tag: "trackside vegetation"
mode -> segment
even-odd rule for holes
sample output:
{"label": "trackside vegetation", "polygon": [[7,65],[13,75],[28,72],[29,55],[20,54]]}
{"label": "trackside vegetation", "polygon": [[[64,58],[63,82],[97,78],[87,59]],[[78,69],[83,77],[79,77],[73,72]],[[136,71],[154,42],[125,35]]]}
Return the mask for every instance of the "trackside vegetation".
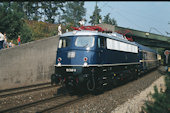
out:
{"label": "trackside vegetation", "polygon": [[[66,30],[72,30],[71,26],[77,27],[79,26],[79,22],[83,19],[85,19],[85,24],[87,21],[85,17],[86,17],[86,8],[84,8],[84,1],[74,1],[76,2],[70,1],[39,1],[25,1],[21,2],[13,1],[3,1],[5,2],[0,2],[0,32],[5,33],[6,33],[8,41],[13,40],[14,44],[17,44],[17,39],[19,34],[21,37],[21,43],[24,43],[32,41],[51,36],[57,35],[58,33],[58,29],[57,29],[59,24],[62,24],[62,28],[63,34]],[[99,14],[95,15],[97,19],[97,21],[99,21],[99,17],[103,23],[110,24],[116,24],[116,20],[110,18],[109,14],[108,14],[102,18],[103,17]],[[97,13],[101,13],[101,9],[96,5],[94,12],[92,16]],[[95,18],[90,18],[89,24],[90,22],[92,26],[93,25],[97,23]],[[91,15],[87,15],[89,16],[91,17]]]}
{"label": "trackside vegetation", "polygon": [[153,101],[146,101],[143,107],[142,108],[142,112],[140,113],[170,113],[170,73],[167,72],[165,79],[166,88],[165,92],[162,91],[158,92],[158,89],[155,85],[154,89],[155,93],[153,94],[151,94],[151,96],[153,99]]}

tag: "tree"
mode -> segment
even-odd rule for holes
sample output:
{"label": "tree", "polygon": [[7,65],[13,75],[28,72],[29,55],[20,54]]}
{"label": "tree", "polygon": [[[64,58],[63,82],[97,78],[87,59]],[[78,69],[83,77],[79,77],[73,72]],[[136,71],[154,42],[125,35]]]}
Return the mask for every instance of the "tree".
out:
{"label": "tree", "polygon": [[[17,36],[20,35],[22,36],[20,37],[26,38],[27,41],[31,40],[31,32],[28,27],[25,23],[24,19],[25,19],[24,11],[23,10],[17,2],[4,2],[0,4],[0,31],[2,32],[6,32],[7,36],[9,39],[13,39],[13,40],[17,39]],[[25,32],[26,31],[28,32]]]}
{"label": "tree", "polygon": [[92,26],[93,25],[99,24],[99,20],[102,19],[100,14],[101,10],[102,9],[99,9],[97,5],[96,3],[95,9],[92,16],[90,16],[91,21],[90,19],[89,24],[90,22]]}
{"label": "tree", "polygon": [[42,6],[41,7],[44,11],[45,16],[47,17],[46,21],[50,23],[55,23],[56,17],[56,16],[60,16],[62,10],[63,11],[64,11],[63,6],[64,8],[64,4],[65,2],[50,1],[46,2],[48,1],[44,2],[42,2]]}
{"label": "tree", "polygon": [[37,2],[33,2],[32,6],[33,4],[32,8],[33,12],[32,17],[33,20],[37,21],[41,18],[40,15],[40,10],[39,12],[40,7],[39,4],[41,3]]}
{"label": "tree", "polygon": [[58,16],[58,23],[60,23],[61,18],[61,14],[63,14],[65,12],[64,5],[66,2],[65,1],[61,2],[56,2],[55,0],[54,4],[58,9],[56,11],[56,16],[54,17]]}
{"label": "tree", "polygon": [[24,11],[26,15],[26,18],[29,20],[31,20],[32,17],[31,16],[33,12],[32,7],[33,3],[31,2],[25,2],[24,7]]}
{"label": "tree", "polygon": [[37,21],[41,18],[39,8],[40,10],[40,5],[39,7],[40,3],[38,2],[20,2],[24,4],[23,5],[24,12],[28,20],[33,20]]}
{"label": "tree", "polygon": [[22,28],[18,34],[21,35],[21,39],[22,43],[24,43],[28,42],[33,41],[33,34],[31,30],[31,28],[29,28],[25,22],[24,22],[22,26]]}
{"label": "tree", "polygon": [[105,16],[104,17],[103,22],[107,24],[116,25],[117,25],[117,23],[115,19],[113,17],[111,20],[110,15],[110,13],[109,13]]}
{"label": "tree", "polygon": [[86,9],[84,7],[84,2],[80,1],[82,2],[77,2],[77,1],[75,2],[67,2],[66,6],[65,4],[65,8],[66,8],[64,13],[61,18],[62,18],[63,22],[64,23],[70,25],[72,25],[78,27],[79,25],[79,21],[83,19],[85,15],[86,11]]}

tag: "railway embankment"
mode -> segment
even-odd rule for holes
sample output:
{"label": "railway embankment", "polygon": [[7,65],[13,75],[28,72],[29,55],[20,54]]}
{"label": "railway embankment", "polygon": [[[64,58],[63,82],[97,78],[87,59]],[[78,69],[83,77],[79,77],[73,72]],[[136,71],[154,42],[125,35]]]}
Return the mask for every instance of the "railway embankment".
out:
{"label": "railway embankment", "polygon": [[165,76],[161,76],[161,77],[152,83],[149,87],[144,90],[139,94],[135,95],[132,99],[128,99],[128,101],[127,101],[121,105],[120,105],[110,113],[138,113],[142,112],[142,108],[144,105],[146,101],[154,101],[151,95],[152,94],[154,93],[154,87],[155,85],[158,89],[158,92],[165,92],[166,87],[165,86]]}

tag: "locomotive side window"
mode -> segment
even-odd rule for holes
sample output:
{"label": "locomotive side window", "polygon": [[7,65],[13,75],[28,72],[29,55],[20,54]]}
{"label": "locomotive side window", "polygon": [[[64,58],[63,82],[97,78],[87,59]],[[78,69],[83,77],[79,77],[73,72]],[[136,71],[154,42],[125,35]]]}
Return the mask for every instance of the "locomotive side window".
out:
{"label": "locomotive side window", "polygon": [[123,51],[127,52],[138,53],[138,47],[134,45],[119,41],[107,38],[107,48],[113,50]]}
{"label": "locomotive side window", "polygon": [[64,38],[60,38],[59,43],[59,48],[64,48],[70,46],[70,41],[69,37],[62,37]]}
{"label": "locomotive side window", "polygon": [[106,48],[106,41],[104,37],[99,37],[98,40],[98,47],[101,48]]}
{"label": "locomotive side window", "polygon": [[75,45],[78,47],[93,47],[94,45],[94,36],[79,36],[76,38]]}

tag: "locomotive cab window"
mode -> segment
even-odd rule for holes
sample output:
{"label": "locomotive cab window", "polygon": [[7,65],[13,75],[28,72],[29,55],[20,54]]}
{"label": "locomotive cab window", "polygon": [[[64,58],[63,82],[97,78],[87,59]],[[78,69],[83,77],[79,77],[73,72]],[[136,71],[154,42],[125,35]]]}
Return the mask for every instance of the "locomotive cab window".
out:
{"label": "locomotive cab window", "polygon": [[60,37],[59,44],[59,48],[64,48],[70,46],[71,42],[70,44],[71,40],[70,41],[69,37],[62,37],[61,39]]}
{"label": "locomotive cab window", "polygon": [[104,37],[99,37],[98,40],[98,47],[101,48],[106,48],[106,41]]}
{"label": "locomotive cab window", "polygon": [[80,47],[93,47],[94,45],[94,36],[79,36],[76,38],[75,45],[75,46]]}

